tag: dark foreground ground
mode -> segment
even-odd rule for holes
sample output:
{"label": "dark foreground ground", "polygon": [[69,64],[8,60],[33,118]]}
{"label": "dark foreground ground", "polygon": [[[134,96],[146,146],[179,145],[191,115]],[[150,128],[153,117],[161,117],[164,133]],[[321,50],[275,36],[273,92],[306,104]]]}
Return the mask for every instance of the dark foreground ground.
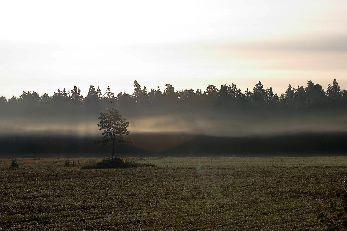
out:
{"label": "dark foreground ground", "polygon": [[3,159],[0,169],[0,230],[80,230],[84,229],[91,230],[218,230],[317,230],[338,229],[342,227],[343,206],[342,199],[335,194],[344,190],[344,182],[347,178],[347,157],[305,157],[301,158],[287,157],[226,157],[210,158],[206,157],[164,158],[155,157],[144,159],[136,159],[137,162],[152,163],[157,167],[142,167],[134,169],[96,170],[84,170],[80,167],[97,159],[79,158],[79,166],[65,167],[63,158],[34,159],[18,159],[20,168],[16,170],[9,170],[9,159]]}

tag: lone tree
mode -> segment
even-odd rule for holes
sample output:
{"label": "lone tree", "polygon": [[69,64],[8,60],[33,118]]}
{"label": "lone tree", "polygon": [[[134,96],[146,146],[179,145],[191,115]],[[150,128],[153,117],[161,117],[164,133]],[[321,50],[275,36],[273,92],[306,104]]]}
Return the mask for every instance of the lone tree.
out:
{"label": "lone tree", "polygon": [[129,135],[129,133],[128,129],[129,123],[126,119],[122,117],[117,109],[113,108],[100,113],[98,126],[100,131],[102,131],[102,133],[105,143],[112,142],[112,160],[116,160],[116,144],[118,143],[125,142],[125,136]]}

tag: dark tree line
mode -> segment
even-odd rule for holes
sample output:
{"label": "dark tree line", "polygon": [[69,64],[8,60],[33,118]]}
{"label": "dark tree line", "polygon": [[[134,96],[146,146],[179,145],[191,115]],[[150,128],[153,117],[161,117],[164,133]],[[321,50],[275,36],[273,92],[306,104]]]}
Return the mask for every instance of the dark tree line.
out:
{"label": "dark tree line", "polygon": [[278,110],[294,112],[298,112],[314,110],[343,110],[347,104],[347,90],[342,90],[335,78],[325,91],[322,86],[311,81],[308,81],[306,86],[292,87],[290,84],[284,93],[279,95],[275,93],[271,87],[267,88],[259,81],[251,90],[242,91],[234,84],[229,85],[225,84],[218,87],[210,84],[204,91],[191,89],[177,90],[170,84],[166,84],[164,91],[159,88],[155,89],[148,89],[142,86],[136,81],[134,81],[134,90],[132,94],[122,92],[116,95],[109,87],[103,93],[99,87],[90,86],[87,95],[83,96],[80,89],[75,85],[72,90],[59,89],[52,95],[45,94],[41,95],[34,91],[28,91],[24,92],[18,97],[13,97],[9,99],[0,96],[0,115],[15,115],[22,116],[34,114],[38,114],[42,116],[49,115],[75,115],[88,117],[96,115],[101,111],[111,106],[117,107],[120,111],[126,115],[148,114],[178,112],[192,112],[208,110],[230,112],[236,111],[255,110],[274,111]]}

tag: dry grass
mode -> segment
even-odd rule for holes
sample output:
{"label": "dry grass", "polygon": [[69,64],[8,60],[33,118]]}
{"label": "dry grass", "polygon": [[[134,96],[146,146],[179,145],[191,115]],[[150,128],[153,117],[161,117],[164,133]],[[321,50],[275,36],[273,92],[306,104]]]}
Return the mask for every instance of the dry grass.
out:
{"label": "dry grass", "polygon": [[337,197],[336,193],[344,190],[344,181],[347,177],[347,157],[311,157],[303,158],[269,157],[260,158],[244,157],[196,158],[191,157],[183,158],[165,157],[161,158],[130,158],[130,161],[147,164],[153,164],[157,167],[143,167],[128,169],[87,170],[80,167],[100,161],[94,158],[83,158],[75,159],[77,166],[64,167],[65,159],[61,158],[33,159],[17,159],[20,167],[17,171],[8,169],[11,160],[3,160],[0,169],[0,229],[7,230],[15,229],[30,230],[44,229],[67,230],[95,229],[138,230],[252,230],[256,229],[271,230],[296,230],[300,229],[319,230],[342,227],[342,199]]}

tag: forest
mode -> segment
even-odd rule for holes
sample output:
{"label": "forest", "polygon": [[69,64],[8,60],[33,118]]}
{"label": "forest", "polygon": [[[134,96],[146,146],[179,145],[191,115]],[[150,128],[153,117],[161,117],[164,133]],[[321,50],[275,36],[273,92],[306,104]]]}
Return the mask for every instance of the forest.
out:
{"label": "forest", "polygon": [[141,86],[135,79],[134,84],[134,90],[132,94],[125,93],[121,92],[116,95],[109,86],[106,91],[102,92],[99,87],[90,86],[87,95],[83,96],[79,87],[74,86],[72,90],[63,89],[59,89],[52,95],[44,94],[40,95],[34,91],[25,91],[18,97],[14,97],[8,99],[4,97],[0,97],[0,112],[2,116],[8,115],[13,116],[17,114],[24,113],[28,116],[32,114],[45,115],[62,115],[95,114],[107,107],[114,106],[120,110],[123,114],[133,116],[140,114],[146,114],[167,113],[181,111],[186,113],[191,112],[196,112],[208,110],[231,113],[234,111],[255,110],[299,112],[302,113],[306,111],[318,110],[322,111],[329,110],[339,110],[344,109],[347,104],[347,90],[341,89],[335,78],[325,91],[322,86],[311,81],[308,81],[306,86],[292,87],[290,84],[284,93],[279,95],[273,91],[272,87],[266,88],[260,81],[250,90],[243,91],[234,84],[229,85],[225,84],[218,87],[210,85],[203,91],[199,89],[195,90],[191,89],[179,90],[175,90],[174,86],[166,83],[164,91],[159,88],[148,90],[145,86]]}
{"label": "forest", "polygon": [[345,110],[347,103],[347,90],[342,90],[335,78],[326,90],[319,84],[309,81],[306,86],[299,86],[295,88],[289,85],[286,91],[282,94],[275,93],[271,87],[267,88],[259,81],[252,89],[243,91],[234,84],[229,85],[225,84],[218,87],[210,85],[203,91],[199,89],[176,90],[172,84],[166,84],[165,89],[148,89],[135,81],[133,93],[127,93],[121,92],[117,94],[111,91],[109,86],[104,93],[98,87],[90,86],[87,95],[82,94],[80,88],[75,85],[72,90],[58,89],[52,96],[46,93],[41,95],[34,91],[23,92],[21,96],[9,98],[0,97],[0,135],[19,134],[23,135],[38,134],[46,134],[83,135],[97,135],[96,121],[99,113],[111,107],[117,108],[122,115],[130,121],[130,129],[132,133],[179,133],[220,136],[233,136],[266,135],[311,132],[346,132]]}

